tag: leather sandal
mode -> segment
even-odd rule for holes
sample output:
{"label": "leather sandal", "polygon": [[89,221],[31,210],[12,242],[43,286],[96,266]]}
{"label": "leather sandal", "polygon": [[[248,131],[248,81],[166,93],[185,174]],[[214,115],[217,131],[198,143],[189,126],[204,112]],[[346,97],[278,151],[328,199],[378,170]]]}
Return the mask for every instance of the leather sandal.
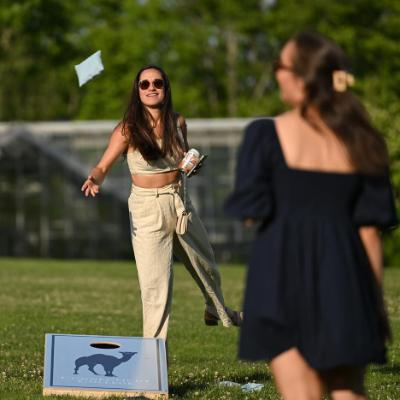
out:
{"label": "leather sandal", "polygon": [[227,310],[227,312],[231,320],[233,325],[236,326],[240,327],[242,325],[243,321],[243,312],[241,311],[231,310]]}
{"label": "leather sandal", "polygon": [[[236,326],[241,326],[243,321],[243,312],[234,310],[226,309],[227,313],[231,320],[233,325]],[[207,326],[217,326],[220,319],[219,317],[205,310],[204,315],[204,321]]]}
{"label": "leather sandal", "polygon": [[207,326],[216,326],[218,325],[219,317],[216,316],[210,313],[206,310],[205,309],[204,316],[204,321]]}

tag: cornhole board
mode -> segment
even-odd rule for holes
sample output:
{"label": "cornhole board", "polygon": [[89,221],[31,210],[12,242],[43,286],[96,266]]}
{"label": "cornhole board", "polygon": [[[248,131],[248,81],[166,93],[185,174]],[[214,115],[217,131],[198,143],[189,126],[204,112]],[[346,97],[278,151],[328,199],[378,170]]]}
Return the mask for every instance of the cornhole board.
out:
{"label": "cornhole board", "polygon": [[45,354],[43,395],[70,395],[83,397],[104,398],[112,396],[135,397],[144,397],[150,399],[168,399],[168,380],[165,341],[163,339],[135,337],[101,336],[62,334],[45,334]]}

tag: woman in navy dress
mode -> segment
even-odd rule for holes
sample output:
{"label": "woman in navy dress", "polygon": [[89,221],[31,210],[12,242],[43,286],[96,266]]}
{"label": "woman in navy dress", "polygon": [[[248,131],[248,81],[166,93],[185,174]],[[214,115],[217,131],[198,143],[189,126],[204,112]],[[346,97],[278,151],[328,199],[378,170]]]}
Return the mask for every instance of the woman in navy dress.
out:
{"label": "woman in navy dress", "polygon": [[283,101],[291,107],[290,111],[271,119],[258,119],[248,126],[240,149],[234,190],[226,204],[226,212],[248,224],[259,220],[260,225],[250,258],[239,352],[242,359],[255,360],[268,360],[278,388],[284,399],[308,400],[319,399],[326,392],[334,399],[366,399],[363,382],[366,364],[385,362],[385,341],[390,334],[382,297],[382,257],[380,232],[393,228],[397,223],[392,191],[388,175],[389,158],[384,140],[371,124],[363,107],[349,88],[355,79],[348,72],[348,62],[342,50],[333,42],[316,34],[300,33],[286,43],[276,64],[275,73]]}

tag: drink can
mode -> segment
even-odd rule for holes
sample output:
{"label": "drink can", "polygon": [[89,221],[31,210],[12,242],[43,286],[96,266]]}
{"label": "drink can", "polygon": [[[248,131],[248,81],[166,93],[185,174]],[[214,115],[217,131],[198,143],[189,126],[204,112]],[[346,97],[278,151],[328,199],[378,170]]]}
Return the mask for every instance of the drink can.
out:
{"label": "drink can", "polygon": [[180,168],[186,175],[190,174],[200,161],[200,152],[193,148],[187,152],[185,156],[182,160],[180,164]]}

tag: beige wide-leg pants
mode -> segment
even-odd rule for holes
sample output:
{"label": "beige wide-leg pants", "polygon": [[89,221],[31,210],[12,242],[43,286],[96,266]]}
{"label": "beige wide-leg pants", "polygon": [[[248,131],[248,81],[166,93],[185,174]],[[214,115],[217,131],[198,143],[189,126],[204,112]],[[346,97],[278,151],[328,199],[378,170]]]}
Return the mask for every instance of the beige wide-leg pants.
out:
{"label": "beige wide-leg pants", "polygon": [[231,326],[232,322],[227,313],[222,292],[220,275],[215,262],[214,254],[209,242],[205,228],[196,213],[189,199],[186,200],[186,209],[189,214],[187,230],[183,235],[178,235],[175,231],[177,216],[184,208],[182,200],[182,188],[179,182],[160,188],[150,189],[132,186],[132,191],[128,201],[131,225],[131,231],[132,243],[136,261],[143,308],[143,336],[166,338],[172,298],[173,276],[172,266],[173,262],[173,254],[182,261],[196,282],[203,294],[206,304],[206,309],[214,315],[218,315],[224,326]]}

